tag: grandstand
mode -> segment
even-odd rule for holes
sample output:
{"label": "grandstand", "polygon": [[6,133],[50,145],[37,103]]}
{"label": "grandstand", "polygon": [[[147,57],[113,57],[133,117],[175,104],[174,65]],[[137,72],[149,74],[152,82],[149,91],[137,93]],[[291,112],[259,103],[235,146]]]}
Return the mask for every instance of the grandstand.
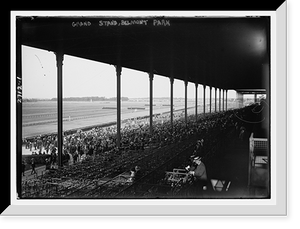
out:
{"label": "grandstand", "polygon": [[[190,115],[187,125],[182,115],[175,119],[174,123],[175,131],[171,134],[168,114],[157,118],[157,120],[165,119],[164,125],[160,121],[154,122],[154,137],[148,134],[149,123],[142,119],[134,125],[130,125],[122,129],[122,143],[118,149],[114,140],[109,148],[102,147],[105,137],[109,139],[115,135],[115,131],[102,128],[70,134],[64,138],[64,150],[73,155],[72,148],[79,143],[72,141],[77,137],[85,140],[79,144],[83,148],[93,146],[93,151],[87,154],[87,159],[70,164],[66,164],[61,168],[47,171],[43,171],[30,179],[24,179],[22,183],[22,197],[27,198],[238,198],[268,197],[268,191],[264,188],[260,188],[261,192],[258,196],[249,191],[248,169],[247,165],[249,152],[248,147],[248,141],[239,139],[240,128],[242,123],[238,124],[240,119],[253,120],[251,116],[254,105],[252,106],[204,116],[203,114],[199,115],[196,122],[194,117]],[[209,188],[205,193],[197,194],[193,193],[193,184],[184,169],[188,164],[190,156],[194,154],[195,144],[198,139],[204,139],[206,149],[201,153],[202,160],[206,165],[210,183]],[[166,179],[167,172],[180,169],[186,178],[185,182],[175,179],[171,181]],[[130,182],[130,168],[136,165],[140,166],[142,175],[136,182]],[[246,127],[247,131],[245,138],[253,138],[253,130],[258,128],[253,124]],[[224,190],[215,190],[215,180],[224,182]],[[255,158],[254,162],[259,163]]]}
{"label": "grandstand", "polygon": [[[53,51],[56,55],[57,77],[57,133],[51,133],[40,136],[32,136],[24,142],[22,135],[22,103],[18,99],[17,108],[17,189],[19,197],[25,199],[38,198],[63,199],[152,198],[270,198],[270,163],[269,130],[270,119],[269,64],[269,21],[268,17],[246,18],[181,18],[171,17],[163,19],[157,18],[134,18],[144,23],[123,24],[121,18],[89,17],[85,18],[67,17],[22,17],[17,22],[17,76],[22,80],[21,49],[22,45]],[[63,133],[63,58],[65,54],[114,65],[117,79],[117,100],[116,107],[105,107],[101,109],[115,113],[117,122],[75,129]],[[149,73],[149,105],[140,107],[133,106],[127,108],[127,112],[139,109],[148,114],[123,121],[121,117],[121,84],[122,66]],[[22,145],[48,151],[45,156],[51,164],[46,170],[28,177],[22,177]],[[169,111],[153,115],[153,81],[156,73],[170,79],[170,104],[162,104]],[[197,89],[199,85],[203,86],[203,105],[200,110],[195,98],[194,113],[188,115],[187,96],[187,85],[190,83],[195,85],[195,97],[198,98]],[[173,93],[174,78],[185,82],[185,94],[184,109],[174,112]],[[199,183],[195,170],[191,171],[185,168],[195,162],[199,157],[207,175],[201,189],[194,184]],[[237,109],[228,109],[227,90],[237,90]],[[243,94],[255,94],[255,103],[244,107]],[[215,102],[211,101],[213,87],[215,92]],[[265,99],[257,100],[259,94],[266,95]],[[206,89],[210,90],[210,97],[206,99]],[[204,144],[199,148],[198,140]]]}

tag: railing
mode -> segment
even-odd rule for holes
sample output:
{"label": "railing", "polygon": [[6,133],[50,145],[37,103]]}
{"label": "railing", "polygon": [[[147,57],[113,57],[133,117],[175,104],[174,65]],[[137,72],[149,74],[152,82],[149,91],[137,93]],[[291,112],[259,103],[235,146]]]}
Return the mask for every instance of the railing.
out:
{"label": "railing", "polygon": [[268,143],[268,139],[264,138],[255,138],[253,137],[254,133],[252,133],[249,139],[249,160],[248,179],[248,186],[252,185],[251,184],[251,173],[253,168],[256,167],[257,164],[265,164],[267,165],[269,161],[268,148],[269,148]]}

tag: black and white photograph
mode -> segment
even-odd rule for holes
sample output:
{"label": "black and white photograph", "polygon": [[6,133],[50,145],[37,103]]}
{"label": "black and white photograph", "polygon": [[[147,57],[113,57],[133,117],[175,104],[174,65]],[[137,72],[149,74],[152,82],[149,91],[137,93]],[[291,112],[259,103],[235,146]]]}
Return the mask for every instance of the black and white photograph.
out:
{"label": "black and white photograph", "polygon": [[274,103],[272,53],[272,16],[262,13],[254,14],[189,14],[148,13],[142,11],[138,14],[77,12],[64,14],[45,11],[43,16],[32,12],[15,16],[16,110],[16,143],[15,162],[16,200],[21,201],[121,201],[147,201],[211,201],[218,200],[241,201],[271,201],[276,196],[272,160],[276,159],[276,150],[271,145],[274,138],[273,125],[277,120],[271,115]]}

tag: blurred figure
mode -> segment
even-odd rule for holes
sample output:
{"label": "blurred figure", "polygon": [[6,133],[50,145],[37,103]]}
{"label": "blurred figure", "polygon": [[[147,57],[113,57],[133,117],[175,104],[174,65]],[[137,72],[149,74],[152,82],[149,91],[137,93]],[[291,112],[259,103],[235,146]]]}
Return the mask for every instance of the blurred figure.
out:
{"label": "blurred figure", "polygon": [[243,125],[240,129],[239,138],[242,142],[243,141],[245,137],[245,130],[246,130],[244,126]]}
{"label": "blurred figure", "polygon": [[195,195],[203,194],[202,193],[203,190],[207,190],[207,177],[206,168],[204,164],[201,160],[201,157],[197,157],[199,156],[195,157],[193,161],[195,165],[196,166],[187,167],[186,169],[190,172],[188,173],[194,177]]}
{"label": "blurred figure", "polygon": [[35,166],[36,168],[35,160],[33,157],[31,160],[31,166],[32,170],[31,171],[31,175],[34,174],[36,174]]}
{"label": "blurred figure", "polygon": [[196,146],[194,151],[194,155],[200,156],[199,157],[204,155],[204,139],[202,139],[197,141]]}
{"label": "blurred figure", "polygon": [[56,162],[57,160],[56,149],[57,148],[53,147],[51,155],[51,164],[50,168],[53,169],[55,168]]}
{"label": "blurred figure", "polygon": [[51,167],[51,162],[50,158],[46,158],[45,161],[46,166],[46,170],[49,170]]}
{"label": "blurred figure", "polygon": [[130,176],[129,180],[130,182],[134,182],[140,179],[141,178],[140,167],[138,166],[133,167],[130,171]]}
{"label": "blurred figure", "polygon": [[69,152],[68,151],[69,158],[69,162],[68,160],[69,165],[73,165],[74,164],[74,160],[73,155]]}

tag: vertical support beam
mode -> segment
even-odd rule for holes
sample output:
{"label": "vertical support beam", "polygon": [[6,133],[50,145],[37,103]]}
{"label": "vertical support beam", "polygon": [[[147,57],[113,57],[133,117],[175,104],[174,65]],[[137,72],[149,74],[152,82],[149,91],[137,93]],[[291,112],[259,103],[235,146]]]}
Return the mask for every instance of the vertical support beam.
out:
{"label": "vertical support beam", "polygon": [[211,114],[212,102],[212,87],[210,85],[210,112]]}
{"label": "vertical support beam", "polygon": [[206,86],[204,83],[203,88],[203,114],[205,114],[206,102]]}
{"label": "vertical support beam", "polygon": [[218,111],[221,112],[221,88],[219,88],[219,95],[218,100],[219,98],[218,107]]}
{"label": "vertical support beam", "polygon": [[197,115],[198,109],[198,85],[199,84],[195,83],[195,118],[197,122],[197,117],[198,113]]}
{"label": "vertical support beam", "polygon": [[227,107],[228,103],[228,90],[226,88],[226,112],[228,109],[228,105]]}
{"label": "vertical support beam", "polygon": [[254,93],[254,103],[258,102],[257,101],[257,93]]}
{"label": "vertical support beam", "polygon": [[63,142],[63,79],[62,70],[64,54],[60,51],[59,51],[55,53],[56,57],[57,71],[57,102],[58,122],[58,131],[57,138],[58,146],[58,166],[61,167],[62,165]]}
{"label": "vertical support beam", "polygon": [[215,88],[215,112],[217,112],[217,88]]}
{"label": "vertical support beam", "polygon": [[149,100],[150,110],[149,108],[150,114],[149,113],[150,122],[150,133],[152,136],[153,132],[153,80],[154,76],[152,70],[149,74]]}
{"label": "vertical support beam", "polygon": [[185,122],[187,125],[187,90],[188,82],[186,79],[184,83],[185,85]]}
{"label": "vertical support beam", "polygon": [[222,111],[224,111],[224,107],[225,99],[225,90],[223,88],[223,100]]}
{"label": "vertical support beam", "polygon": [[221,89],[219,89],[219,113],[221,110]]}
{"label": "vertical support beam", "polygon": [[121,75],[122,67],[119,65],[115,65],[116,70],[117,82],[117,145],[118,149],[120,147],[121,137]]}
{"label": "vertical support beam", "polygon": [[172,133],[173,131],[173,89],[174,79],[172,76],[170,79],[170,116],[171,128]]}
{"label": "vertical support beam", "polygon": [[[19,198],[23,197],[22,196],[22,42],[22,24],[20,21],[16,20],[16,86],[16,124],[17,122],[16,129],[16,153],[17,153],[16,157],[17,163],[16,162],[17,182],[17,193]],[[3,188],[7,183],[7,182],[3,184],[2,185]],[[10,203],[10,200],[7,202]],[[7,167],[10,168],[10,166]],[[10,185],[10,183],[7,184]]]}

